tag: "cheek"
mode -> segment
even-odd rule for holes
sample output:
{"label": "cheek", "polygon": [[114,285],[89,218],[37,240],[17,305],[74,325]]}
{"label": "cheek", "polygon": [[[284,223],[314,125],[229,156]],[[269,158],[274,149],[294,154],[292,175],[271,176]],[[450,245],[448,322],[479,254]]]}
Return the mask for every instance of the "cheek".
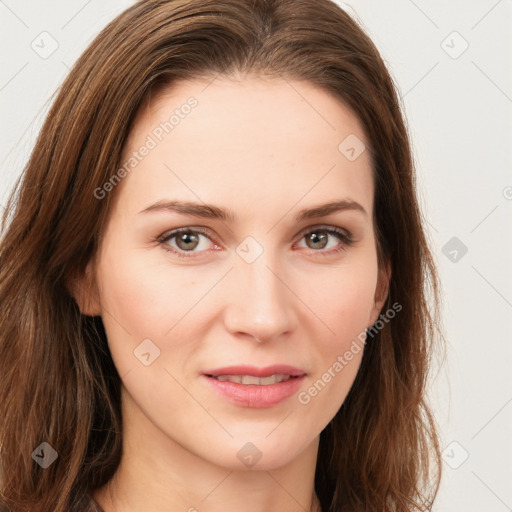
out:
{"label": "cheek", "polygon": [[177,305],[180,301],[177,295],[168,283],[164,283],[164,272],[141,263],[145,260],[136,257],[136,251],[128,251],[123,256],[123,251],[116,251],[116,239],[110,245],[104,247],[101,256],[101,263],[98,269],[98,278],[103,322],[107,335],[110,350],[120,376],[139,366],[134,356],[138,347],[150,340],[149,346],[152,358],[158,354],[160,360],[165,348],[162,343],[163,336],[177,321],[180,309]]}
{"label": "cheek", "polygon": [[161,253],[149,258],[144,249],[129,249],[125,254],[117,249],[123,242],[112,239],[111,243],[102,250],[101,264],[98,270],[98,282],[100,289],[103,320],[112,356],[120,375],[126,374],[133,369],[139,369],[140,363],[135,359],[137,352],[146,353],[146,348],[142,351],[139,347],[147,347],[158,356],[151,365],[151,369],[177,367],[189,369],[192,353],[199,348],[204,328],[210,324],[204,319],[212,310],[211,298],[208,293],[218,280],[218,272],[205,269],[203,275],[197,266],[172,266]]}
{"label": "cheek", "polygon": [[135,336],[151,336],[162,337],[186,314],[195,301],[199,300],[201,291],[192,278],[192,272],[178,268],[174,271],[163,261],[156,263],[142,254],[132,250],[128,257],[120,257],[113,251],[106,250],[103,256],[103,261],[99,277],[102,301],[102,305],[106,311]]}
{"label": "cheek", "polygon": [[312,279],[302,288],[302,293],[309,298],[308,304],[323,322],[316,322],[318,336],[313,332],[310,339],[315,339],[315,374],[304,389],[297,396],[298,403],[311,413],[305,416],[305,424],[314,429],[314,421],[320,420],[324,426],[333,418],[345,400],[358,372],[364,351],[364,341],[365,329],[369,326],[377,277],[377,268],[371,255],[365,263],[360,259],[359,264],[340,266],[337,273],[329,269],[330,279],[316,275],[315,286]]}
{"label": "cheek", "polygon": [[323,270],[312,278],[304,281],[302,285],[301,296],[307,297],[307,304],[315,315],[320,319],[327,329],[327,334],[323,338],[327,344],[326,348],[332,350],[338,349],[342,345],[348,343],[362,331],[366,329],[371,322],[371,314],[374,303],[377,278],[377,266],[371,255],[365,260],[361,259],[355,264],[343,264],[335,269],[331,268]]}

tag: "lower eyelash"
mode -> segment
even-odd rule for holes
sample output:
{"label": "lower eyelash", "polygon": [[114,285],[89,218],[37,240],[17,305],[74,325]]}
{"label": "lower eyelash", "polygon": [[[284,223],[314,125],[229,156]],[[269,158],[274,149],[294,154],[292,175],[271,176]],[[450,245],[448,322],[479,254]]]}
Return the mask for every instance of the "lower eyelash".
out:
{"label": "lower eyelash", "polygon": [[336,236],[344,242],[348,244],[352,243],[353,241],[351,237],[346,231],[333,228],[316,228],[308,232],[308,233],[318,231],[324,231],[328,233]]}
{"label": "lower eyelash", "polygon": [[[342,243],[333,248],[328,251],[312,251],[324,256],[328,256],[346,250],[346,247],[352,244],[353,240],[349,234],[343,230],[339,230],[334,228],[314,228],[316,229],[311,229],[301,235],[300,240],[308,234],[318,231],[324,232],[334,236],[339,239]],[[195,257],[193,251],[189,254],[185,251],[179,251],[166,245],[168,241],[182,233],[198,233],[210,239],[207,232],[197,229],[181,228],[160,237],[156,241],[162,245],[164,249],[181,257]]]}
{"label": "lower eyelash", "polygon": [[325,256],[329,256],[334,253],[338,253],[346,250],[347,246],[350,246],[353,242],[353,238],[344,231],[333,228],[315,228],[303,234],[302,237],[308,234],[312,233],[316,231],[322,231],[332,235],[339,239],[342,243],[338,245],[334,248],[327,251],[313,251]]}

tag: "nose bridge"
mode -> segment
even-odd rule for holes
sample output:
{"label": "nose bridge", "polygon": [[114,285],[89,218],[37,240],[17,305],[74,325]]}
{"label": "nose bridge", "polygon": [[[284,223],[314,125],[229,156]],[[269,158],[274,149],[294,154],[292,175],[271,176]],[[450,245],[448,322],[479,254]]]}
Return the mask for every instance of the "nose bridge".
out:
{"label": "nose bridge", "polygon": [[292,329],[294,317],[293,306],[293,295],[285,284],[286,280],[276,251],[265,248],[251,237],[247,237],[237,248],[238,254],[232,276],[233,281],[226,320],[228,329],[234,333],[245,333],[257,338],[262,341],[277,336]]}

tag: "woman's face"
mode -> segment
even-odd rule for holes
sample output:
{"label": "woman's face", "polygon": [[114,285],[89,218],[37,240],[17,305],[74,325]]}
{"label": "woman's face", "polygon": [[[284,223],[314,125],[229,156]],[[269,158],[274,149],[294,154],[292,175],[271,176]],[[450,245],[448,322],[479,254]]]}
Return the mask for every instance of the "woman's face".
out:
{"label": "woman's face", "polygon": [[[373,222],[373,183],[369,151],[364,150],[365,137],[359,121],[342,103],[307,82],[252,79],[181,82],[153,98],[149,108],[140,111],[125,149],[123,161],[137,162],[113,189],[103,188],[116,195],[92,272],[91,300],[81,300],[84,313],[102,315],[112,356],[124,385],[123,397],[131,416],[122,418],[125,424],[144,425],[145,433],[156,432],[200,458],[236,470],[258,461],[258,468],[269,469],[289,462],[314,443],[343,403],[358,371],[363,352],[362,333],[377,319],[387,292],[387,280],[378,269]],[[284,375],[284,382],[258,381],[257,376]],[[339,203],[340,209],[311,211],[324,204]],[[235,383],[240,374],[247,376]]]}

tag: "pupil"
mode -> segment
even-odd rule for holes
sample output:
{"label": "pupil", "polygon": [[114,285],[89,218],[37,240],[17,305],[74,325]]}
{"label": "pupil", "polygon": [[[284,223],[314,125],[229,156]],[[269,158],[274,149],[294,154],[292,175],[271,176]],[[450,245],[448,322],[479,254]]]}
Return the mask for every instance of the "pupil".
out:
{"label": "pupil", "polygon": [[178,239],[178,241],[182,244],[184,244],[185,248],[189,248],[194,245],[194,242],[198,243],[197,242],[197,236],[193,234],[189,233],[183,233]]}
{"label": "pupil", "polygon": [[[325,243],[327,239],[327,237],[325,234],[319,235],[316,233],[312,233],[310,236],[310,240],[315,244],[320,244],[320,248],[321,248],[325,247]],[[319,247],[314,247],[317,248]]]}

